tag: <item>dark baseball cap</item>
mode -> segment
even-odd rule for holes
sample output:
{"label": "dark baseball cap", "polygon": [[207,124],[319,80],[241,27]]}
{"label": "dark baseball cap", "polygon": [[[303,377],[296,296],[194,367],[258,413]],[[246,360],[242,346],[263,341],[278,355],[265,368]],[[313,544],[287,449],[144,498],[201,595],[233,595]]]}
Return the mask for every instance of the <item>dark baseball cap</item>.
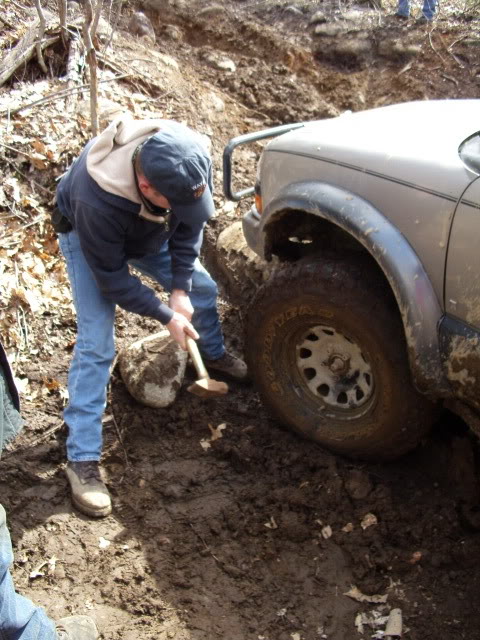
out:
{"label": "dark baseball cap", "polygon": [[173,211],[181,218],[194,216],[196,221],[209,219],[215,210],[211,189],[211,181],[212,165],[210,155],[202,143],[199,134],[179,123],[171,121],[160,129],[157,133],[151,136],[143,143],[139,152],[140,166],[146,178],[158,192],[167,198]]}

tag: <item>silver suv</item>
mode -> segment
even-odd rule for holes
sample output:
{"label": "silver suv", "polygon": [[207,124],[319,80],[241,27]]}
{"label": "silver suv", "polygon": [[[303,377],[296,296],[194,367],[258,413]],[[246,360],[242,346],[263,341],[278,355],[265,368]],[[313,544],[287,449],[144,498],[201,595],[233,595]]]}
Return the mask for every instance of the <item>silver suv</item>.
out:
{"label": "silver suv", "polygon": [[[280,266],[258,291],[249,307],[246,343],[247,359],[263,401],[282,422],[335,452],[367,459],[391,459],[413,448],[429,429],[439,400],[463,417],[473,429],[480,433],[480,112],[480,99],[412,102],[343,115],[334,119],[283,126],[231,139],[224,152],[224,191],[234,201],[254,193],[255,203],[242,220],[246,243],[266,261],[277,255]],[[239,192],[232,191],[232,159],[235,148],[274,136],[260,154],[256,186]]]}

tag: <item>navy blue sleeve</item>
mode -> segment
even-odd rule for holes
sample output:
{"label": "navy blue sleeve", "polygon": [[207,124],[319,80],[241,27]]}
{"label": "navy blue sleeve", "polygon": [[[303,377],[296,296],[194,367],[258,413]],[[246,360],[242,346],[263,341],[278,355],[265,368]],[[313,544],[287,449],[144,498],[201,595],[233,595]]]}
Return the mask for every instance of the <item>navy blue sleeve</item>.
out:
{"label": "navy blue sleeve", "polygon": [[[181,221],[169,241],[169,250],[172,262],[172,289],[180,289],[190,293],[192,286],[192,277],[194,269],[194,262],[199,256],[203,240],[203,231],[207,220],[197,221],[192,224],[188,221]],[[213,182],[212,167],[210,166],[208,177],[208,184],[211,192],[213,195]]]}
{"label": "navy blue sleeve", "polygon": [[126,231],[123,227],[121,222],[103,214],[101,210],[78,201],[74,203],[75,213],[75,226],[85,258],[92,271],[97,284],[102,294],[108,299],[127,311],[154,318],[166,325],[173,316],[173,311],[158,299],[153,289],[143,284],[140,279],[130,273],[125,252],[125,239]]}
{"label": "navy blue sleeve", "polygon": [[172,289],[180,289],[190,293],[192,286],[192,276],[194,268],[194,262],[198,258],[202,244],[203,238],[203,231],[204,225],[192,227],[184,223],[180,223],[169,240],[169,251],[171,256],[172,266]]}

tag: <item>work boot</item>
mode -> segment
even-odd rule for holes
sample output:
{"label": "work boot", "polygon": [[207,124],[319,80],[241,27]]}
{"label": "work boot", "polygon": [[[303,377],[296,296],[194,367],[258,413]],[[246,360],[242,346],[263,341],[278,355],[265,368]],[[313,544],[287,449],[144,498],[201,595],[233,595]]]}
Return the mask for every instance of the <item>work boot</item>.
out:
{"label": "work boot", "polygon": [[95,517],[103,517],[111,513],[111,500],[108,490],[102,480],[100,473],[98,461],[82,461],[80,462],[68,462],[66,469],[66,474],[71,486],[72,498],[73,504],[82,512],[87,515]]}
{"label": "work boot", "polygon": [[95,623],[90,617],[81,615],[77,616],[71,616],[61,619],[56,622],[56,630],[58,640],[96,640],[99,636]]}
{"label": "work boot", "polygon": [[219,358],[215,360],[211,360],[205,359],[204,361],[206,368],[218,371],[230,378],[237,381],[244,381],[248,380],[248,371],[246,363],[242,360],[225,351],[225,353]]}

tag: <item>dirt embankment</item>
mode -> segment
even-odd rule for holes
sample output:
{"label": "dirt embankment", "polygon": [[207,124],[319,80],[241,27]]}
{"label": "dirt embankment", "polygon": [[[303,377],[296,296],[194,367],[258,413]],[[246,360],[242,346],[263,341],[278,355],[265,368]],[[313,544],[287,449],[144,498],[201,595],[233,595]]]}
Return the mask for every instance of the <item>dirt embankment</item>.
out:
{"label": "dirt embankment", "polygon": [[[19,323],[18,335],[10,332],[22,318],[7,304],[9,344],[18,350],[17,373],[24,382],[23,409],[28,427],[0,464],[0,494],[9,516],[16,557],[13,574],[18,589],[58,618],[73,612],[94,616],[105,638],[128,640],[143,638],[190,640],[336,640],[381,637],[391,608],[403,610],[405,639],[420,640],[477,638],[480,634],[479,595],[480,526],[476,522],[479,497],[477,443],[452,416],[444,417],[430,438],[414,453],[391,465],[366,465],[339,458],[281,429],[263,409],[253,387],[232,385],[230,395],[210,403],[182,391],[172,407],[154,410],[134,402],[115,370],[105,420],[104,465],[115,505],[111,517],[93,522],[72,510],[63,471],[65,431],[59,426],[75,326],[55,241],[46,225],[27,227],[29,208],[0,256],[5,276],[13,273],[15,260],[28,273],[32,295],[55,274],[59,296],[33,314],[26,305],[26,324]],[[413,99],[478,97],[479,50],[461,35],[462,20],[439,19],[432,31],[374,23],[339,21],[334,9],[325,22],[310,23],[318,3],[264,3],[234,2],[191,6],[187,3],[150,2],[145,8],[155,29],[156,43],[133,37],[126,31],[132,8],[126,6],[108,58],[115,59],[116,74],[129,69],[133,78],[107,82],[102,89],[102,107],[130,109],[138,118],[157,115],[182,119],[211,137],[218,169],[224,144],[232,135],[289,121],[330,116],[340,112]],[[80,102],[74,114],[65,119],[60,110],[30,110],[13,118],[15,134],[26,138],[7,142],[25,155],[5,149],[1,164],[9,180],[14,167],[21,189],[36,189],[31,179],[52,192],[55,178],[87,139],[88,112]],[[45,92],[56,90],[55,78],[46,80],[34,63],[0,92],[0,99],[27,100],[26,87]],[[242,315],[245,304],[234,306],[224,286],[220,305],[228,346],[241,353],[243,345]],[[119,311],[117,325],[118,348],[160,329],[154,322]],[[217,234],[243,213],[223,201],[220,172],[216,173],[218,215],[208,228],[206,247],[211,259]],[[53,150],[45,172],[25,156],[31,139],[38,136]],[[240,186],[251,185],[256,152],[240,154],[236,177]],[[361,29],[365,49],[342,54],[339,65],[333,52]],[[420,48],[395,57],[379,44],[400,39]],[[343,24],[337,35],[311,34],[316,24]],[[37,188],[38,207],[48,208],[49,196]],[[47,271],[39,276],[39,262],[23,263],[28,255],[45,262]],[[2,215],[10,212],[2,200]]]}

